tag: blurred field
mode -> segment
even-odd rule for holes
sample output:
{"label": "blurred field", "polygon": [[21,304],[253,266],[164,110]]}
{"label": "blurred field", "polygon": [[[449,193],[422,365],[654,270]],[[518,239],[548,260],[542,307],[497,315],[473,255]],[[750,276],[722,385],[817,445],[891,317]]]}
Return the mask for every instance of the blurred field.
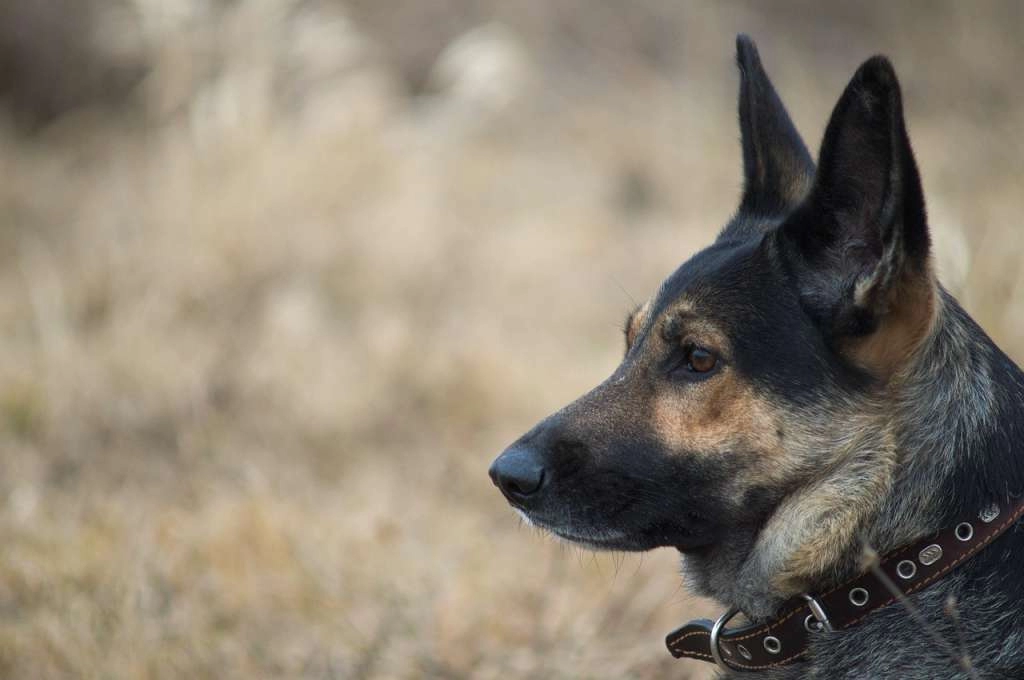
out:
{"label": "blurred field", "polygon": [[524,529],[485,476],[490,459],[522,431],[611,372],[621,350],[620,323],[627,310],[720,227],[734,208],[740,180],[733,35],[749,31],[808,143],[815,148],[832,105],[859,61],[878,51],[891,55],[900,73],[946,281],[1009,353],[1024,360],[1023,97],[1020,88],[1024,10],[1019,3],[730,3],[449,0],[260,1],[117,0],[74,11],[75,0],[4,0],[0,6],[0,89],[6,95],[0,137],[0,678],[604,678],[705,677],[706,667],[670,660],[660,641],[669,629],[711,608],[683,590],[674,553],[592,557]]}

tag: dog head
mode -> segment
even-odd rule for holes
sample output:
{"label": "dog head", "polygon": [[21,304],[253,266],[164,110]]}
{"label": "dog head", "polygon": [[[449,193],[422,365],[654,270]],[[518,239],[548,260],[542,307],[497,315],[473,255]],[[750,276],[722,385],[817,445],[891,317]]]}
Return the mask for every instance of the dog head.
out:
{"label": "dog head", "polygon": [[[884,430],[866,426],[881,417],[878,396],[894,383],[932,328],[937,303],[921,185],[905,129],[899,85],[889,61],[878,56],[861,65],[835,107],[822,143],[817,169],[763,68],[754,44],[742,35],[736,42],[740,72],[739,117],[742,136],[744,187],[739,209],[714,242],[670,275],[651,299],[628,316],[623,361],[606,381],[534,427],[497,458],[489,473],[508,501],[531,522],[565,539],[599,549],[644,550],[669,545],[696,559],[736,551],[749,558],[755,547],[775,571],[814,572],[830,547],[810,543],[848,540],[876,497],[884,494],[893,472]],[[856,498],[836,482],[836,474],[857,477]],[[866,445],[869,430],[879,440]]]}

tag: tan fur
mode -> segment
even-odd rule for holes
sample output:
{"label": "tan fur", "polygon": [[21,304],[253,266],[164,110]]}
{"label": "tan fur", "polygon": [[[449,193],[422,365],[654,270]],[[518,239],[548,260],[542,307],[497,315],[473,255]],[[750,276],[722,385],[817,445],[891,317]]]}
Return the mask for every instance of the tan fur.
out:
{"label": "tan fur", "polygon": [[672,450],[689,452],[712,453],[740,449],[757,451],[766,455],[778,455],[782,450],[776,422],[766,404],[758,398],[752,388],[736,378],[727,368],[722,374],[681,394],[660,394],[655,399],[652,410],[652,423],[657,436]]}
{"label": "tan fur", "polygon": [[784,197],[788,205],[795,206],[799,205],[807,196],[810,192],[813,185],[813,177],[803,172],[801,168],[797,167],[792,167],[783,175],[789,179],[782,188],[784,192]]}
{"label": "tan fur", "polygon": [[650,300],[648,300],[631,315],[626,330],[626,344],[627,348],[632,346],[644,325],[651,306]]}
{"label": "tan fur", "polygon": [[[653,425],[660,439],[675,450],[713,455],[717,452],[742,451],[753,457],[750,466],[737,470],[731,489],[738,503],[748,490],[811,475],[807,487],[786,499],[765,528],[755,549],[754,559],[758,569],[771,576],[773,590],[786,595],[797,594],[858,547],[860,529],[879,507],[892,485],[897,455],[891,438],[875,419],[838,414],[834,422],[847,424],[833,438],[823,428],[807,428],[735,375],[725,374],[680,397],[659,394],[652,410]],[[824,469],[816,472],[821,476],[815,481],[815,471],[800,469],[808,454],[825,459]]]}
{"label": "tan fur", "polygon": [[[803,591],[829,568],[857,550],[865,526],[878,511],[891,490],[899,460],[892,412],[881,405],[890,402],[882,398],[877,401],[839,407],[830,419],[834,426],[834,454],[831,458],[832,472],[785,500],[765,528],[757,548],[762,565],[772,576],[772,586],[781,593],[795,594]],[[906,271],[891,286],[887,301],[887,311],[875,333],[844,348],[849,358],[883,380],[886,386],[878,396],[882,397],[914,364],[912,357],[933,335],[939,316],[940,304],[936,281],[930,261],[923,272]]]}
{"label": "tan fur", "polygon": [[[774,590],[788,595],[799,593],[857,546],[860,529],[881,504],[891,486],[896,465],[896,449],[881,416],[854,416],[852,409],[822,422],[846,425],[828,433],[825,427],[803,427],[797,420],[734,375],[721,375],[683,397],[658,396],[653,411],[653,424],[661,440],[676,450],[696,451],[710,455],[725,451],[745,451],[755,458],[750,466],[737,471],[731,489],[738,502],[749,489],[792,480],[794,476],[812,475],[805,489],[786,499],[764,529],[755,550],[758,567],[772,576]],[[801,470],[801,463],[809,457],[823,459],[824,469],[816,471]]]}
{"label": "tan fur", "polygon": [[846,442],[847,450],[836,451],[831,473],[786,499],[767,525],[756,548],[764,553],[759,558],[773,566],[768,571],[772,576],[772,585],[780,594],[791,595],[803,592],[829,569],[857,550],[862,538],[861,533],[867,523],[878,510],[892,487],[897,461],[897,454],[893,437],[884,430],[873,430],[880,425],[876,419],[861,417],[848,420],[847,432],[867,434],[852,437]]}
{"label": "tan fur", "polygon": [[657,436],[669,450],[710,455],[732,451],[748,452],[757,458],[755,463],[743,471],[743,481],[736,490],[738,495],[754,484],[776,482],[797,462],[789,459],[787,443],[784,439],[787,428],[785,413],[769,397],[741,378],[729,365],[730,348],[726,336],[710,322],[693,316],[690,305],[680,305],[666,316],[665,322],[679,322],[682,342],[695,344],[713,351],[719,356],[722,365],[717,374],[706,380],[695,383],[685,390],[665,390],[655,396],[650,409],[652,426]]}
{"label": "tan fur", "polygon": [[909,271],[903,274],[890,288],[886,303],[887,311],[877,331],[845,348],[846,354],[851,360],[879,378],[888,379],[902,366],[906,365],[908,359],[931,333],[938,315],[938,294],[936,282],[930,260],[924,272]]}
{"label": "tan fur", "polygon": [[[751,489],[799,483],[801,489],[784,500],[765,526],[748,565],[751,570],[766,575],[774,592],[787,596],[802,592],[836,564],[860,550],[864,529],[878,512],[893,486],[898,460],[893,418],[884,387],[873,399],[828,403],[816,417],[806,413],[792,413],[785,404],[743,379],[729,364],[730,346],[727,335],[697,313],[693,305],[684,301],[655,321],[655,325],[677,324],[680,342],[690,342],[715,351],[724,363],[716,375],[680,390],[662,389],[650,398],[648,411],[654,432],[668,450],[709,456],[724,453],[747,453],[749,464],[736,470],[728,492],[739,503]],[[898,291],[879,330],[849,350],[853,357],[878,375],[893,376],[907,365],[907,358],[930,337],[935,326],[938,305],[936,286],[929,270],[927,277],[908,278],[895,286]],[[644,306],[629,325],[642,328],[649,306]],[[659,354],[660,333],[648,338],[648,350]]]}
{"label": "tan fur", "polygon": [[[915,354],[933,340],[942,306],[930,267],[923,277],[920,272],[896,283],[889,310],[877,332],[850,349],[851,357],[886,381],[875,396],[852,403],[831,403],[817,426],[811,423],[800,444],[789,440],[790,456],[803,447],[804,455],[825,454],[828,467],[802,489],[784,500],[763,530],[754,551],[756,570],[770,576],[773,590],[787,597],[804,591],[830,569],[861,550],[867,528],[889,500],[900,461],[897,430],[905,417],[893,409],[892,393],[916,368]],[[795,422],[788,427],[798,429]]]}
{"label": "tan fur", "polygon": [[[690,305],[679,305],[660,322],[680,324],[681,339],[714,350],[725,362],[719,373],[684,390],[663,390],[654,396],[649,411],[654,432],[669,450],[712,456],[724,452],[748,453],[750,465],[737,469],[729,491],[738,503],[750,489],[801,480],[805,486],[785,500],[767,524],[754,550],[752,566],[770,576],[772,589],[788,595],[800,592],[858,547],[861,530],[883,501],[892,485],[898,457],[884,402],[833,403],[817,420],[789,412],[785,406],[740,377],[728,364],[730,349],[727,337],[711,323],[694,314]],[[898,304],[879,332],[879,343],[905,341],[898,351],[908,351],[928,336],[932,323],[934,302],[923,310]],[[868,343],[860,348],[864,360],[878,360],[877,368],[893,356]],[[805,461],[818,461],[810,470]]]}

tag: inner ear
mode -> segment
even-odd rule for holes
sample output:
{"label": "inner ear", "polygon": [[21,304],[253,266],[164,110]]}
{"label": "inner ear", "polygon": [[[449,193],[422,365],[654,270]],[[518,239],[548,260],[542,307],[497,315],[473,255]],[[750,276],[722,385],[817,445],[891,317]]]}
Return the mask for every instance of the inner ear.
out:
{"label": "inner ear", "polygon": [[889,61],[877,56],[861,65],[835,107],[824,137],[815,182],[809,198],[782,227],[782,240],[795,274],[804,307],[836,343],[843,346],[860,363],[880,371],[911,349],[929,329],[935,307],[935,286],[930,264],[928,231],[921,182],[905,128],[899,84]]}
{"label": "inner ear", "polygon": [[755,44],[748,36],[739,35],[736,42],[736,60],[740,72],[739,115],[743,155],[744,187],[738,218],[781,217],[787,214],[805,198],[811,186],[814,174],[814,165],[807,148],[796,129],[763,66]]}

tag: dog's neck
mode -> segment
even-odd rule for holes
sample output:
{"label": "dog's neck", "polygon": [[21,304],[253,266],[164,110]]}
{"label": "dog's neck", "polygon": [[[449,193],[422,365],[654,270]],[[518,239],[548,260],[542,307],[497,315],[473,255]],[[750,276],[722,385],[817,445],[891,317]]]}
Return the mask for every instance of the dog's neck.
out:
{"label": "dog's neck", "polygon": [[943,291],[940,320],[894,395],[893,436],[900,455],[892,490],[865,536],[883,549],[892,549],[927,532],[944,527],[956,517],[973,512],[991,502],[1022,495],[1024,487],[1024,374],[991,340],[954,299]]}
{"label": "dog's neck", "polygon": [[822,414],[818,426],[833,429],[834,445],[845,451],[843,464],[810,478],[806,486],[785,497],[763,527],[749,527],[746,537],[687,559],[685,571],[697,590],[758,619],[771,616],[782,602],[801,592],[817,592],[861,570],[864,545],[882,554],[946,526],[955,517],[997,501],[1024,494],[1024,467],[1020,464],[1024,442],[1024,374],[984,333],[950,295],[941,290],[935,325],[899,379],[891,382],[883,398],[859,409],[846,429],[836,428],[836,414]]}

